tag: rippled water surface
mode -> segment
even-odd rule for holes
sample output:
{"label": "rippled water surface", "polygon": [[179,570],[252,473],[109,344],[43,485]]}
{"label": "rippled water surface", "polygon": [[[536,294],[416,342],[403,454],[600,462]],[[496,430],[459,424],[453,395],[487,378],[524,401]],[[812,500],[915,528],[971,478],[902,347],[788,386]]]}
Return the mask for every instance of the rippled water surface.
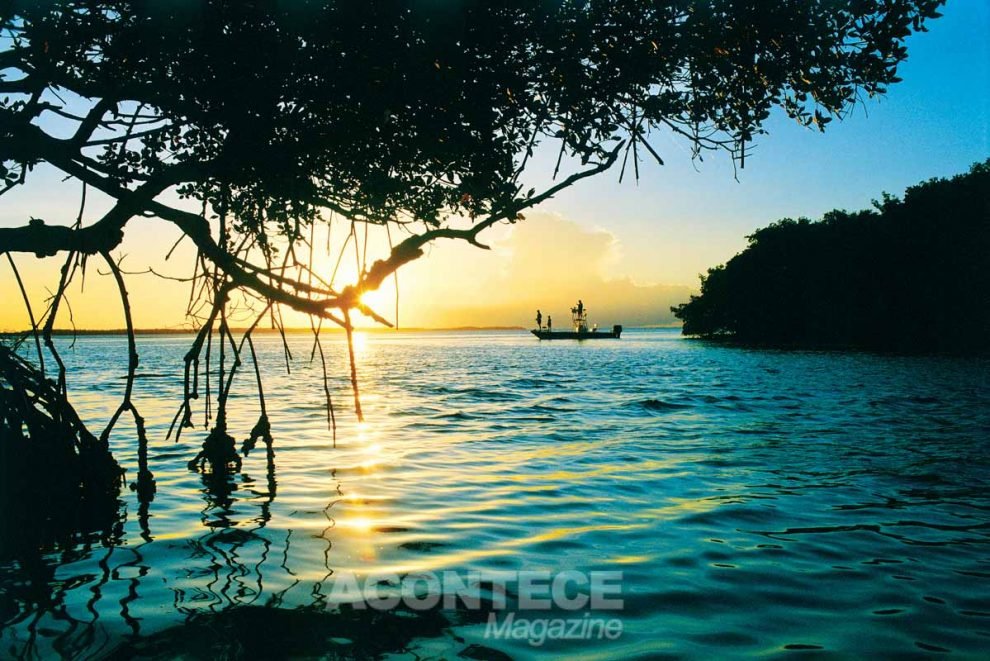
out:
{"label": "rippled water surface", "polygon": [[[186,336],[141,336],[140,409],[148,420],[158,492],[146,513],[126,490],[122,542],[109,547],[96,541],[34,560],[8,559],[0,568],[0,655],[102,655],[110,653],[196,654],[181,646],[208,631],[238,631],[238,647],[197,647],[202,655],[311,654],[301,647],[263,648],[272,635],[304,639],[324,622],[326,595],[337,575],[453,570],[622,570],[624,634],[617,640],[546,644],[484,639],[484,622],[454,613],[403,621],[348,620],[335,635],[333,653],[391,653],[422,657],[572,656],[609,657],[788,655],[819,651],[866,656],[987,655],[990,647],[990,365],[985,359],[744,350],[684,340],[671,330],[629,330],[620,341],[542,343],[522,332],[369,334],[357,343],[366,424],[355,424],[340,340],[326,340],[338,427],[336,450],[327,428],[322,377],[309,360],[310,342],[304,335],[289,337],[294,359],[288,376],[277,335],[258,339],[275,439],[275,471],[268,472],[263,447],[246,457],[242,473],[218,486],[185,467],[204,437],[201,429],[186,431],[178,444],[164,439],[181,390],[181,358],[191,339]],[[65,352],[73,401],[89,422],[105,421],[122,391],[126,356],[122,337],[86,337]],[[241,440],[255,422],[253,373],[239,374],[231,430]],[[124,425],[112,438],[113,450],[133,478],[135,454],[131,430]]]}

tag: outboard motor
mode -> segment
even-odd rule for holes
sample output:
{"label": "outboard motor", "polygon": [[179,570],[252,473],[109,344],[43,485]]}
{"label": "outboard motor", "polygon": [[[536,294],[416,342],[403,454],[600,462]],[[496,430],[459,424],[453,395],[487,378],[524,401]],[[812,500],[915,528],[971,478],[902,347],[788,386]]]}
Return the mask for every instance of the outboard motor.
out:
{"label": "outboard motor", "polygon": [[623,329],[622,325],[613,325],[613,333],[616,338],[619,338]]}

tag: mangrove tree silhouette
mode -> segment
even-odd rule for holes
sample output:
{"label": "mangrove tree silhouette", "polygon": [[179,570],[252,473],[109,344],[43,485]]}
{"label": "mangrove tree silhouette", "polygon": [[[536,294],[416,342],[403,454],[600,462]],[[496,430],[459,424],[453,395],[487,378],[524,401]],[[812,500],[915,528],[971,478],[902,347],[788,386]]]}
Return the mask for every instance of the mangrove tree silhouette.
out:
{"label": "mangrove tree silhouette", "polygon": [[[262,322],[279,328],[286,307],[310,315],[314,340],[312,355],[324,358],[319,335],[324,322],[342,327],[350,339],[354,310],[387,326],[394,323],[361,300],[439,239],[461,240],[484,248],[479,235],[498,223],[517,223],[526,211],[581,180],[615,167],[638,177],[642,157],[664,162],[650,140],[663,133],[687,141],[696,156],[722,151],[743,167],[750,147],[773,108],[820,130],[863,98],[885,92],[906,56],[904,39],[937,15],[943,0],[787,0],[768,10],[764,2],[727,0],[548,2],[349,2],[56,0],[0,3],[0,192],[29,185],[38,170],[52,169],[80,186],[80,212],[73,218],[26,218],[22,225],[0,229],[0,251],[11,255],[64,256],[64,265],[46,310],[31,316],[40,372],[46,378],[43,350],[55,357],[61,395],[66,396],[64,370],[51,337],[55,320],[67,305],[67,287],[94,258],[116,279],[129,340],[128,384],[121,405],[97,441],[104,444],[120,417],[132,416],[144,447],[143,421],[131,399],[138,360],[124,270],[113,253],[128,226],[153,218],[176,227],[196,249],[187,314],[199,329],[185,357],[184,388],[170,435],[193,426],[193,406],[207,405],[206,441],[191,465],[220,471],[240,465],[225,414],[235,375],[254,351],[250,333]],[[353,250],[357,276],[348,282],[313,267],[317,227],[342,239],[336,265]],[[541,190],[525,187],[535,148],[549,143],[558,153],[552,184]],[[272,442],[259,369],[254,368],[261,413],[246,445]],[[368,255],[368,229],[387,233],[391,248],[378,258]],[[111,201],[110,209],[93,221],[85,218],[87,195]],[[349,352],[355,415],[362,418],[353,350]],[[233,314],[251,323],[243,333],[231,330]],[[328,421],[333,428],[333,406],[327,389]]]}

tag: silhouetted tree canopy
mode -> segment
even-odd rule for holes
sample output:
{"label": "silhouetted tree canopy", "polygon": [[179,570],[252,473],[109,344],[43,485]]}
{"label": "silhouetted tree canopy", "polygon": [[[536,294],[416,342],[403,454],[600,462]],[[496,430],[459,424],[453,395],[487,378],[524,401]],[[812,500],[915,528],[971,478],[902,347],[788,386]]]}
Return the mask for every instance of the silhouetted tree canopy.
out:
{"label": "silhouetted tree canopy", "polygon": [[[102,257],[118,282],[128,329],[132,326],[122,270],[110,256],[132,218],[154,216],[176,226],[197,248],[193,316],[202,329],[186,358],[186,386],[177,427],[192,426],[191,401],[198,398],[199,358],[209,333],[218,329],[236,367],[251,331],[235,342],[226,321],[234,293],[261,318],[287,306],[351,330],[351,309],[389,323],[359,300],[439,238],[478,242],[479,233],[497,223],[518,221],[522,212],[578,181],[616,166],[637,176],[641,158],[662,159],[650,140],[658,132],[681,137],[700,155],[725,150],[742,166],[749,145],[775,107],[806,125],[822,128],[860,99],[884,92],[906,56],[904,38],[935,16],[942,0],[782,0],[769,5],[761,0],[591,1],[378,0],[374,2],[178,0],[174,1],[2,0],[0,4],[0,163],[5,192],[27,183],[42,164],[110,197],[114,206],[94,222],[65,218],[25,219],[23,226],[0,229],[0,253],[66,254],[65,267],[48,310],[37,320],[51,351],[50,332],[68,284],[89,255]],[[400,236],[387,255],[359,267],[355,281],[340,285],[331,274],[312,272],[312,227],[343,222],[358,249],[358,224],[392,227]],[[530,157],[541,142],[560,150],[553,184],[543,191],[524,188]],[[216,428],[225,450],[212,456],[233,462],[223,414],[234,371],[220,381]],[[132,342],[127,393],[119,411],[137,415],[129,396],[138,358]],[[249,441],[269,438],[265,410]],[[352,354],[351,374],[358,417],[360,409]]]}
{"label": "silhouetted tree canopy", "polygon": [[903,200],[885,194],[872,211],[831,211],[819,221],[783,219],[751,234],[747,249],[702,277],[701,293],[672,311],[684,322],[683,333],[708,337],[729,337],[749,343],[807,346],[849,346],[898,351],[990,351],[990,159],[951,179],[933,179],[907,189]]}
{"label": "silhouetted tree canopy", "polygon": [[[779,2],[768,12],[765,3],[712,0],[705,2],[426,2],[219,2],[187,0],[178,2],[4,2],[0,20],[4,33],[0,150],[8,183],[19,183],[33,164],[47,162],[129,204],[88,241],[71,234],[32,232],[27,242],[8,232],[1,247],[16,250],[108,250],[116,245],[120,225],[140,211],[164,216],[195,236],[199,245],[236,273],[236,265],[222,258],[201,226],[151,202],[172,186],[231,220],[232,228],[267,247],[273,234],[293,236],[327,210],[370,222],[420,222],[436,228],[453,214],[510,220],[540,194],[519,189],[520,168],[536,141],[553,140],[583,163],[611,164],[623,143],[646,147],[646,130],[663,127],[686,136],[700,148],[727,146],[739,156],[776,105],[804,123],[823,125],[863,94],[882,93],[906,55],[902,38],[936,12],[938,0]],[[55,137],[46,118],[75,120],[77,130]],[[284,302],[311,310],[312,306],[289,297]]]}

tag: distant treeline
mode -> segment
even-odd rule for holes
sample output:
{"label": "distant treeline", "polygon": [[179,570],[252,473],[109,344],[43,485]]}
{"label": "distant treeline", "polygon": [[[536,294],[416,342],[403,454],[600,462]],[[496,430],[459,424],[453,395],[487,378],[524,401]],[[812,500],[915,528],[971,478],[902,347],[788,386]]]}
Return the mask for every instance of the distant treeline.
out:
{"label": "distant treeline", "polygon": [[726,264],[710,269],[701,279],[701,294],[672,310],[684,323],[683,334],[758,344],[809,347],[855,347],[893,351],[986,352],[990,346],[990,162],[976,163],[969,172],[949,179],[933,179],[907,189],[903,200],[886,194],[871,209],[857,212],[831,211],[819,221],[783,219],[751,234],[748,247]]}
{"label": "distant treeline", "polygon": [[[457,327],[409,327],[400,329],[381,327],[357,328],[360,332],[389,333],[402,332],[406,333],[444,331],[496,331],[515,330],[522,331],[527,329],[521,326],[459,326]],[[127,329],[52,329],[52,336],[84,336],[125,335]],[[135,329],[135,335],[190,335],[199,332],[196,328]],[[302,328],[288,327],[284,329],[257,327],[252,332],[256,334],[312,334],[312,328]],[[32,330],[0,331],[0,340],[7,338],[12,339],[18,339],[30,334]],[[344,333],[344,329],[332,327],[328,327],[320,331],[327,334]],[[243,328],[231,327],[233,333],[244,332]]]}

